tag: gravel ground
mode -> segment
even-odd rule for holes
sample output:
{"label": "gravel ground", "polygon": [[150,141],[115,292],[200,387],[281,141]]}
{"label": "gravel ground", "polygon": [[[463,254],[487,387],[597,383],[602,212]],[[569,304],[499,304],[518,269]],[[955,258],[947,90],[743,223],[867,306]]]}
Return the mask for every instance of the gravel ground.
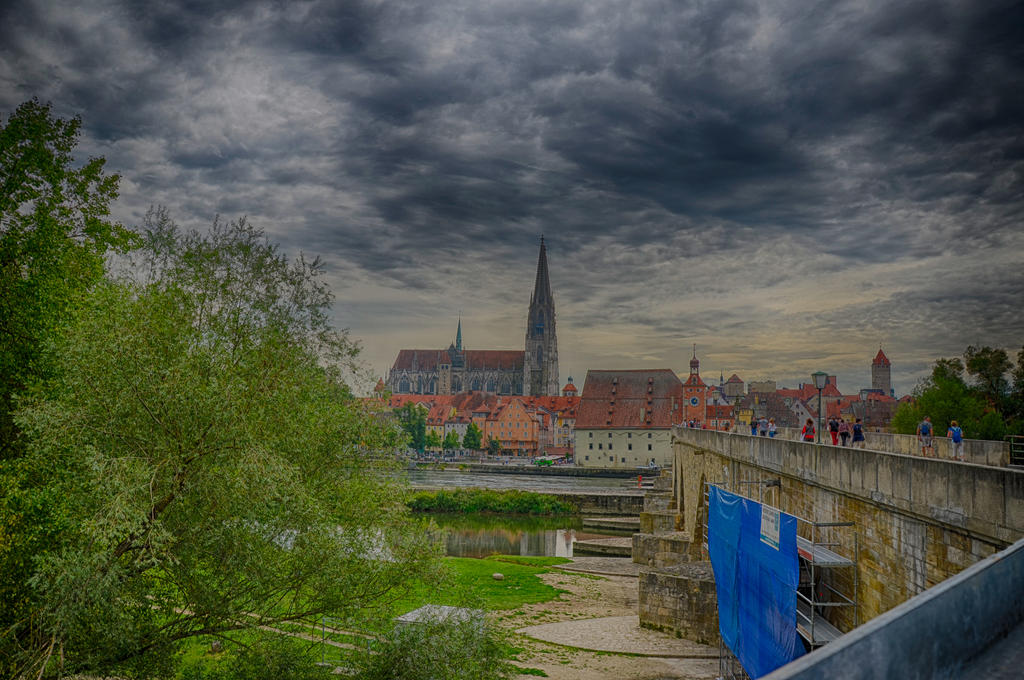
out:
{"label": "gravel ground", "polygon": [[[677,679],[710,680],[718,675],[717,650],[639,627],[637,615],[638,580],[635,576],[636,567],[626,558],[577,558],[567,569],[541,576],[550,585],[569,591],[555,601],[530,605],[503,614],[501,625],[513,632],[515,644],[523,650],[518,657],[519,666],[543,670],[552,680],[634,680]],[[605,574],[599,576],[582,570]]]}

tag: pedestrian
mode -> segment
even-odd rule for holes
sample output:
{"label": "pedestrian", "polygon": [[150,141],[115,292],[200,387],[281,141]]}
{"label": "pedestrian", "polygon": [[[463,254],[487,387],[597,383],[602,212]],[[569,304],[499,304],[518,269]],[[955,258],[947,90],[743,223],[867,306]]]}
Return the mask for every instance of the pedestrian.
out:
{"label": "pedestrian", "polygon": [[862,418],[856,418],[852,428],[853,432],[853,442],[852,444],[854,448],[858,448],[865,449],[865,440],[862,422]]}
{"label": "pedestrian", "polygon": [[752,415],[750,425],[751,433],[752,437],[757,435],[758,422]]}
{"label": "pedestrian", "polygon": [[813,419],[808,418],[801,432],[801,439],[805,442],[815,442],[815,429]]}
{"label": "pedestrian", "polygon": [[838,445],[838,422],[834,417],[830,417],[828,423],[829,430],[833,446]]}
{"label": "pedestrian", "polygon": [[760,436],[767,436],[768,426],[768,422],[766,418],[762,416],[758,421],[759,433]]}
{"label": "pedestrian", "polygon": [[770,418],[768,422],[768,436],[772,438],[776,436],[777,431],[777,427],[774,418]]}
{"label": "pedestrian", "polygon": [[951,440],[951,447],[955,458],[960,461],[964,461],[963,433],[956,420],[952,420],[948,429],[947,435]]}
{"label": "pedestrian", "polygon": [[921,442],[922,452],[922,456],[929,457],[929,450],[933,456],[934,453],[933,442],[933,427],[929,416],[925,416],[922,422],[918,424],[917,433],[918,440]]}
{"label": "pedestrian", "polygon": [[848,445],[848,441],[850,434],[849,425],[844,418],[840,417],[839,422],[838,429],[838,433],[840,437],[842,446],[845,447]]}

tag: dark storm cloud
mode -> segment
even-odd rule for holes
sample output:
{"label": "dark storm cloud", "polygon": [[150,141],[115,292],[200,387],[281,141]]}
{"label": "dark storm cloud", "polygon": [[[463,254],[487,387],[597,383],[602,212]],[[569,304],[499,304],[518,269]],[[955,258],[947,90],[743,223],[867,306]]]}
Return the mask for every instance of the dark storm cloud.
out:
{"label": "dark storm cloud", "polygon": [[[963,345],[930,340],[926,319],[950,305],[970,307],[972,323],[997,325],[999,338],[1024,334],[1016,300],[1024,282],[1008,253],[1021,246],[1024,167],[1024,4],[1017,2],[634,2],[380,2],[190,1],[133,3],[97,0],[65,6],[47,2],[4,3],[0,11],[0,110],[9,111],[30,95],[52,100],[60,114],[82,114],[87,152],[101,154],[125,177],[118,216],[136,223],[150,203],[165,203],[185,225],[205,225],[214,213],[250,215],[288,248],[324,253],[346,294],[372,297],[353,302],[353,318],[368,336],[389,324],[372,319],[372,307],[447,318],[457,309],[526,304],[539,233],[547,234],[561,320],[583,330],[640,329],[661,354],[682,336],[766,347],[788,365],[794,357],[785,342],[820,345],[824,336],[896,340],[905,331],[906,365],[924,366],[912,348]],[[583,355],[603,360],[623,347],[610,345]],[[390,345],[371,360],[386,363]],[[772,372],[752,359],[751,371]]]}

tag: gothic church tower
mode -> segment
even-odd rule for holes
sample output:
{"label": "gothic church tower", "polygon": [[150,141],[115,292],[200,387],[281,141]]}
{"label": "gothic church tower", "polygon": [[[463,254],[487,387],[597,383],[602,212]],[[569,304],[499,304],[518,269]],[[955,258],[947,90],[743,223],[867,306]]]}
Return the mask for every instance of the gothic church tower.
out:
{"label": "gothic church tower", "polygon": [[524,394],[531,396],[559,396],[559,380],[554,300],[551,293],[546,254],[546,246],[542,235],[535,284],[528,315],[525,345],[524,368]]}

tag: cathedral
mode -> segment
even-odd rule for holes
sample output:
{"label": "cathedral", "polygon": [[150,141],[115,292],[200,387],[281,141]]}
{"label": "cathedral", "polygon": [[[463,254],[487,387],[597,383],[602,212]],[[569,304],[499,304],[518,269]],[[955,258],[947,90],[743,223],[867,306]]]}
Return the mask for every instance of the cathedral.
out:
{"label": "cathedral", "polygon": [[484,391],[501,395],[559,396],[559,381],[554,302],[551,291],[544,238],[542,236],[535,283],[528,311],[524,350],[469,350],[463,348],[461,318],[458,327],[455,340],[446,350],[401,349],[385,380],[388,388],[393,394],[453,394],[466,391]]}

